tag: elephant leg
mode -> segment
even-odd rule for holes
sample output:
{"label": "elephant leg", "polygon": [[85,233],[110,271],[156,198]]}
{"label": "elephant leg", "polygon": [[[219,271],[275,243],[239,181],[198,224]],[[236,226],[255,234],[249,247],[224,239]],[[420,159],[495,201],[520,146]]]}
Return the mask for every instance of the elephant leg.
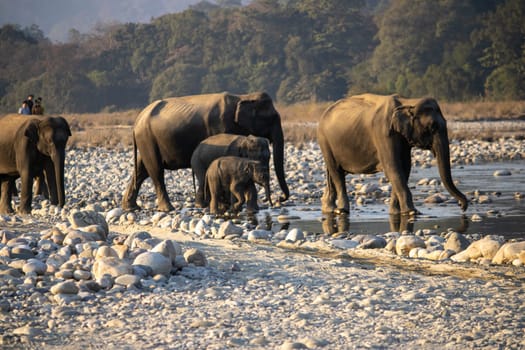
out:
{"label": "elephant leg", "polygon": [[20,202],[18,210],[21,214],[31,214],[32,196],[33,177],[29,175],[29,171],[27,171],[21,175],[21,187]]}
{"label": "elephant leg", "polygon": [[219,205],[221,200],[221,192],[219,187],[215,184],[208,182],[208,188],[210,196],[210,202],[209,207],[211,215],[212,214],[218,214],[220,213],[219,209]]}
{"label": "elephant leg", "polygon": [[390,207],[390,214],[395,215],[399,214],[412,216],[418,214],[418,212],[415,208],[413,201],[411,192],[408,186],[408,180],[411,167],[410,160],[402,162],[399,166],[389,166],[385,167],[385,173],[392,185],[392,191]]}
{"label": "elephant leg", "polygon": [[260,210],[259,209],[257,201],[258,197],[257,194],[257,190],[254,184],[251,184],[248,188],[245,194],[246,194],[247,211],[249,215],[250,214],[256,213]]}
{"label": "elephant leg", "polygon": [[14,212],[14,211],[11,205],[12,193],[12,187],[14,184],[14,180],[9,178],[4,179],[0,180],[0,213],[5,214],[9,214]]}
{"label": "elephant leg", "polygon": [[245,201],[244,195],[244,191],[243,190],[239,184],[233,184],[230,188],[231,195],[235,198],[235,202],[233,203],[232,210],[236,213],[240,211]]}
{"label": "elephant leg", "polygon": [[128,210],[140,210],[140,208],[137,204],[136,200],[137,200],[139,190],[143,182],[148,178],[148,174],[141,159],[140,154],[137,158],[137,173],[133,172],[132,178],[125,193],[123,197],[122,205],[123,209]]}
{"label": "elephant leg", "polygon": [[174,209],[170,202],[165,183],[164,174],[164,169],[161,160],[159,156],[152,158],[143,158],[142,161],[146,170],[154,185],[156,191],[157,199],[157,211],[168,212],[173,211]]}
{"label": "elephant leg", "polygon": [[45,167],[43,172],[36,176],[37,188],[37,194],[44,194],[44,196],[50,200],[51,204],[55,205],[59,205],[58,191],[56,183],[57,175],[55,171],[53,163],[50,161],[45,163]]}
{"label": "elephant leg", "polygon": [[349,213],[349,201],[348,196],[346,191],[345,174],[341,168],[330,170],[329,168],[327,171],[327,184],[324,191],[322,199],[322,211],[326,213],[340,212],[343,213]]}

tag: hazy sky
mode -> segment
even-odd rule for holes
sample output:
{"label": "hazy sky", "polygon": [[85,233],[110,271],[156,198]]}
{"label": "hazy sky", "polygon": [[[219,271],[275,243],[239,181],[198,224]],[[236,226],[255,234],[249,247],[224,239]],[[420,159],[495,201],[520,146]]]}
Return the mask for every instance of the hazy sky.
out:
{"label": "hazy sky", "polygon": [[184,11],[191,4],[199,3],[201,0],[0,0],[0,26],[9,23],[18,24],[23,27],[37,24],[47,37],[54,41],[66,41],[69,30],[73,28],[83,33],[89,32],[97,23],[120,22],[148,22],[153,18],[168,13]]}

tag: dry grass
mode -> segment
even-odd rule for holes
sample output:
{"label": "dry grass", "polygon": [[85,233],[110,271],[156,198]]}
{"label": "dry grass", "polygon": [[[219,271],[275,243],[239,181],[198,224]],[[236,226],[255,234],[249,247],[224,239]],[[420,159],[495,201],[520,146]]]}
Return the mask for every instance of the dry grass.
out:
{"label": "dry grass", "polygon": [[[525,118],[525,101],[518,101],[514,102],[479,102],[457,103],[440,103],[443,113],[449,122],[449,135],[451,139],[485,138],[483,139],[512,136],[525,138],[524,121],[495,128],[477,126],[470,128],[463,125],[456,127],[456,122],[467,121],[488,121],[503,120],[507,121]],[[70,145],[81,147],[90,147],[99,146],[112,148],[117,147],[130,147],[132,143],[131,130],[139,110],[130,110],[122,112],[87,114],[74,114],[64,115],[71,127],[73,135],[70,139]],[[327,102],[319,103],[305,102],[292,105],[275,105],[281,115],[285,139],[289,143],[299,144],[316,139],[316,133],[317,123],[324,111],[331,104]]]}

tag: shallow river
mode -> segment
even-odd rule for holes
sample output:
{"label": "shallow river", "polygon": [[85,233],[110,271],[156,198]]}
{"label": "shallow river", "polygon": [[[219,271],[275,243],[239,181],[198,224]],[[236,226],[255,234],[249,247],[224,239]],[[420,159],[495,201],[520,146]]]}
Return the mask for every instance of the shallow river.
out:
{"label": "shallow river", "polygon": [[[300,219],[290,221],[289,228],[297,227],[309,232],[322,233],[330,233],[347,230],[352,233],[378,234],[401,229],[409,229],[413,231],[420,229],[435,229],[438,233],[451,228],[462,233],[483,235],[492,234],[502,235],[508,238],[517,237],[525,237],[525,162],[517,161],[516,162],[494,163],[456,167],[452,169],[453,179],[459,182],[458,187],[470,199],[474,198],[475,190],[490,196],[492,202],[484,204],[471,201],[464,216],[456,204],[428,204],[423,201],[429,194],[421,191],[422,186],[415,186],[421,178],[439,179],[439,175],[436,167],[423,169],[413,168],[409,185],[412,191],[416,207],[422,214],[413,222],[395,223],[396,218],[391,219],[388,213],[388,205],[379,200],[374,203],[362,206],[356,205],[355,200],[351,200],[351,209],[349,220],[342,218],[325,218],[320,211],[320,203],[307,206],[287,206],[290,215],[300,217]],[[510,170],[511,176],[493,176],[496,170]],[[272,215],[274,223],[273,230],[279,229],[281,225],[274,220],[278,213],[272,209]],[[475,213],[481,217],[481,221],[472,220]],[[515,192],[520,192],[523,198],[516,198]],[[350,181],[352,175],[347,175],[347,182]],[[443,190],[444,194],[448,195],[447,191]]]}

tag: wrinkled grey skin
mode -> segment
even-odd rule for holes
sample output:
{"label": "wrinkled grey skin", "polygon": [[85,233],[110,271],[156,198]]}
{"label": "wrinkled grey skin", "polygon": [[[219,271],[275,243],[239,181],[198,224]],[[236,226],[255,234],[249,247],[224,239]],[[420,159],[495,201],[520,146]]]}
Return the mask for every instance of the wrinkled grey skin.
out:
{"label": "wrinkled grey skin", "polygon": [[243,205],[246,201],[248,214],[258,212],[256,183],[265,188],[267,198],[270,198],[269,181],[269,169],[258,161],[251,160],[244,158],[233,156],[225,156],[217,159],[212,162],[208,168],[205,178],[205,186],[206,200],[209,196],[210,202],[210,214],[220,214],[220,203],[231,199],[232,212],[239,212]]}
{"label": "wrinkled grey skin", "polygon": [[408,183],[411,167],[411,148],[416,147],[431,150],[437,160],[439,172],[442,182],[451,195],[457,199],[462,210],[466,210],[468,206],[466,196],[457,189],[452,179],[450,166],[448,133],[445,119],[436,100],[432,98],[414,99],[406,99],[397,95],[385,96],[370,94],[364,94],[343,99],[330,106],[324,113],[318,125],[318,141],[325,159],[327,174],[327,183],[322,199],[322,211],[326,213],[335,212],[349,212],[349,204],[344,176],[348,173],[357,174],[370,174],[383,171],[392,185],[390,213],[396,215],[414,215],[419,213],[414,206]]}
{"label": "wrinkled grey skin", "polygon": [[204,182],[206,171],[213,160],[223,156],[236,156],[260,161],[263,166],[269,169],[270,152],[269,141],[265,138],[254,136],[253,135],[245,136],[230,134],[216,134],[202,141],[193,153],[191,160],[191,165],[193,173],[197,179],[198,188],[196,192],[196,206],[205,207],[208,205],[204,199]]}
{"label": "wrinkled grey skin", "polygon": [[172,170],[191,167],[191,156],[201,141],[213,135],[224,133],[243,135],[254,135],[267,138],[272,143],[275,172],[284,195],[279,199],[283,201],[289,198],[289,190],[285,180],[284,167],[284,141],[280,116],[274,107],[272,99],[265,93],[258,93],[243,95],[233,95],[226,92],[217,94],[197,95],[171,98],[155,101],[144,109],[136,119],[133,132],[134,148],[134,169],[131,180],[123,197],[122,208],[130,210],[139,209],[136,201],[141,184],[147,177],[151,177],[156,190],[159,211],[170,211],[174,209],[169,199],[164,180],[164,169]]}
{"label": "wrinkled grey skin", "polygon": [[66,144],[71,132],[67,121],[61,117],[48,117],[10,114],[0,118],[0,208],[0,213],[13,213],[11,202],[15,178],[21,177],[21,186],[20,203],[18,211],[23,214],[27,214],[31,212],[32,193],[33,179],[38,175],[44,174],[48,188],[51,203],[61,206],[65,204],[64,174],[65,152]]}

